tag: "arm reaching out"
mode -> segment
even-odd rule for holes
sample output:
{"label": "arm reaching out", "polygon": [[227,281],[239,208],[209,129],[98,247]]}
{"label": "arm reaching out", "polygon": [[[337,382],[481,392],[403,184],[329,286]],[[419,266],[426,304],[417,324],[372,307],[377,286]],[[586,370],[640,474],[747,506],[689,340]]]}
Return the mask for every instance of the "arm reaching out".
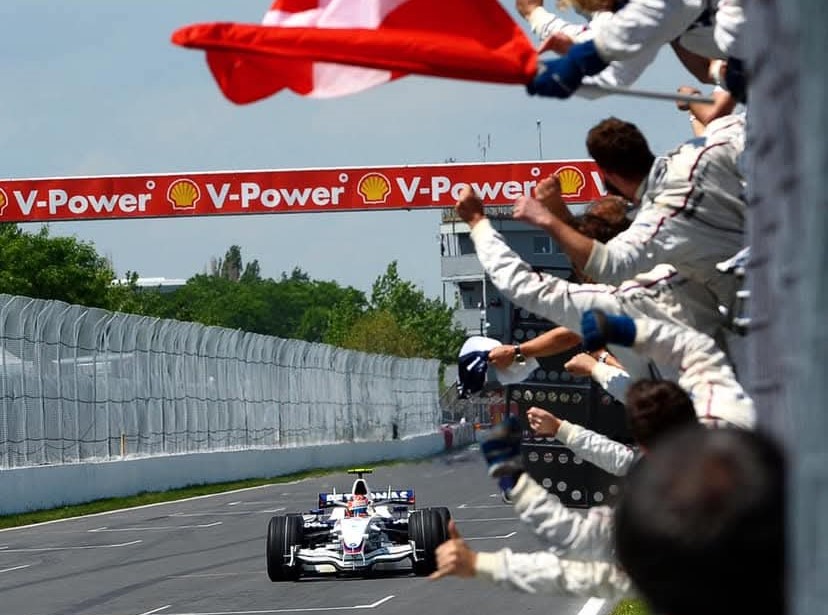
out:
{"label": "arm reaching out", "polygon": [[582,327],[585,344],[588,348],[613,343],[629,346],[660,363],[679,369],[678,384],[690,394],[699,419],[702,423],[713,427],[726,425],[750,429],[756,424],[756,411],[752,401],[737,380],[727,357],[717,346],[713,338],[692,328],[648,318],[633,319],[626,316],[609,316],[598,310],[589,310],[584,314]]}

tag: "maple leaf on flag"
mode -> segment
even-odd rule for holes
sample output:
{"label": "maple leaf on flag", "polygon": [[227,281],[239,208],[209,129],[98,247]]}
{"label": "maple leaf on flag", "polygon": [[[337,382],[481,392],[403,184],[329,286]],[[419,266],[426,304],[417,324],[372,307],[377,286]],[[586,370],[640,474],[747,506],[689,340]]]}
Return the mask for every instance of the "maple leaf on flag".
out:
{"label": "maple leaf on flag", "polygon": [[506,84],[528,84],[537,70],[537,53],[523,31],[496,0],[275,0],[260,25],[227,22],[199,24],[184,27],[173,33],[172,42],[185,47],[205,50],[209,67],[224,95],[234,103],[245,104],[265,98],[287,88],[301,95],[323,98],[352,94],[411,74]]}

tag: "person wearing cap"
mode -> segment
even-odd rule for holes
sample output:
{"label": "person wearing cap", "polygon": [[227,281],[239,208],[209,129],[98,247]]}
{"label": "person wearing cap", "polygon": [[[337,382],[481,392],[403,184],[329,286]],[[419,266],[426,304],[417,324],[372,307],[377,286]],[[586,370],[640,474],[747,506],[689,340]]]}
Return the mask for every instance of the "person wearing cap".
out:
{"label": "person wearing cap", "polygon": [[[581,336],[565,327],[559,326],[544,332],[532,339],[517,344],[503,344],[492,349],[488,355],[488,361],[497,368],[503,369],[514,363],[523,361],[527,359],[551,356],[567,351],[581,343]],[[623,399],[624,392],[629,385],[630,377],[618,360],[607,349],[600,349],[589,353],[581,352],[572,357],[563,367],[574,376],[588,376],[616,399]]]}
{"label": "person wearing cap", "polygon": [[[690,325],[714,335],[722,325],[722,318],[715,308],[715,303],[710,293],[677,274],[673,268],[664,264],[619,286],[572,283],[551,274],[536,272],[510,248],[485,215],[482,202],[470,187],[466,186],[462,190],[455,208],[459,217],[469,224],[478,259],[492,282],[504,296],[516,305],[573,331],[580,331],[582,313],[594,307],[598,307],[609,313],[652,317]],[[609,347],[610,352],[617,358],[632,381],[660,376],[670,379],[678,378],[675,368],[653,364],[647,359],[625,347]],[[613,395],[622,402],[627,383],[613,391]]]}
{"label": "person wearing cap", "polygon": [[[488,369],[490,352],[501,346],[500,341],[484,336],[472,336],[465,341],[459,352],[458,359],[458,380],[457,384],[458,398],[464,399],[484,389]],[[528,378],[539,365],[536,359],[532,358],[512,362],[496,367],[497,379],[501,384],[515,384]]]}

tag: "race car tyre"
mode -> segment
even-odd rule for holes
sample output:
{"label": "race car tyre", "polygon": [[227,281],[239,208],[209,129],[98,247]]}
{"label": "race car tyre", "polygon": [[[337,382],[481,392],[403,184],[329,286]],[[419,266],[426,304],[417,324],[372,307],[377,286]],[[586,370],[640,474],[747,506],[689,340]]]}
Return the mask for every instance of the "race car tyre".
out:
{"label": "race car tyre", "polygon": [[268,526],[266,555],[268,577],[274,582],[297,580],[301,573],[301,564],[295,563],[290,565],[290,553],[292,546],[297,545],[302,546],[304,524],[302,515],[272,516]]}
{"label": "race car tyre", "polygon": [[416,559],[414,566],[414,573],[422,576],[430,574],[436,570],[436,549],[448,537],[448,521],[445,515],[437,509],[430,508],[413,511],[409,518],[409,538],[414,542]]}
{"label": "race car tyre", "polygon": [[451,519],[451,513],[447,507],[434,507],[433,510],[437,511],[441,518],[446,532],[441,543],[448,539],[448,524]]}

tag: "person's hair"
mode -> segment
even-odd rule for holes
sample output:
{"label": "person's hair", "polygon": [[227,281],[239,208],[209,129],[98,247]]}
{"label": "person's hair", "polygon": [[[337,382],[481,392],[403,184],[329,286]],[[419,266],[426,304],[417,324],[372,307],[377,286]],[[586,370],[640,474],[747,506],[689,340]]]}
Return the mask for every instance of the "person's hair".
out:
{"label": "person's hair", "polygon": [[737,612],[758,615],[783,615],[785,611],[785,466],[783,452],[772,439],[759,433],[734,428],[681,430],[663,439],[629,474],[615,513],[615,541],[619,562],[654,612],[676,615],[732,615]]}
{"label": "person's hair", "polygon": [[687,393],[677,384],[671,381],[641,379],[632,384],[627,391],[625,409],[628,427],[635,441],[649,449],[662,437],[680,428],[690,425],[700,426],[692,401]]}
{"label": "person's hair", "polygon": [[557,8],[561,10],[573,10],[578,12],[590,14],[595,12],[611,10],[610,7],[612,7],[614,3],[613,1],[603,0],[557,0]]}
{"label": "person's hair", "polygon": [[655,159],[644,136],[634,124],[626,122],[614,117],[610,117],[595,125],[588,133],[586,142],[587,150],[596,163],[603,171],[616,173],[626,178],[635,179],[646,177]]}
{"label": "person's hair", "polygon": [[602,243],[606,243],[614,237],[628,228],[631,222],[627,217],[627,203],[625,199],[615,196],[607,196],[595,201],[583,214],[576,216],[571,225],[583,235],[596,240]]}

